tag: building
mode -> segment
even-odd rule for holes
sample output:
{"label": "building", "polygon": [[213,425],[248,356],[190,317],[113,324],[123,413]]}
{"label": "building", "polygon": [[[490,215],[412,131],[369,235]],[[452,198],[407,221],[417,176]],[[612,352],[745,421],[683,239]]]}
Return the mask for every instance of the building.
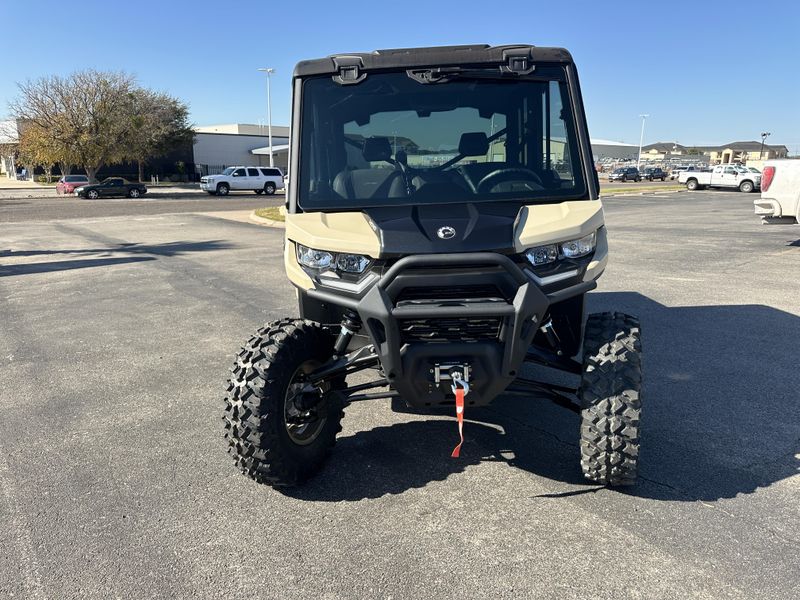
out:
{"label": "building", "polygon": [[777,158],[786,158],[788,155],[788,147],[781,145],[771,145],[763,144],[759,141],[740,141],[718,146],[698,147],[698,149],[708,156],[711,164],[747,163],[749,161],[756,161],[767,160]]}
{"label": "building", "polygon": [[15,156],[19,140],[18,123],[12,119],[7,121],[0,121],[0,175],[15,176],[16,172]]}
{"label": "building", "polygon": [[[193,160],[197,175],[219,173],[228,166],[247,165],[269,166],[269,139],[267,126],[250,124],[222,124],[195,128],[196,135],[193,147]],[[289,127],[272,125],[272,146],[274,165],[286,172],[288,167]]]}
{"label": "building", "polygon": [[638,146],[615,141],[593,138],[590,142],[595,163],[600,162],[604,159],[625,160],[636,160],[638,153]]}

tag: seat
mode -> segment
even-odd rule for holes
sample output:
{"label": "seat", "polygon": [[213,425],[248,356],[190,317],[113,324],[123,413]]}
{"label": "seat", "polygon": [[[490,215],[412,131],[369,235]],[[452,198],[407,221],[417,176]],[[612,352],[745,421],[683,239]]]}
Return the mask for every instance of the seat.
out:
{"label": "seat", "polygon": [[333,182],[333,190],[342,197],[349,199],[395,198],[407,196],[407,189],[402,174],[391,157],[391,146],[387,137],[373,137],[365,139],[362,154],[366,162],[387,162],[392,168],[384,168],[348,169],[337,174]]}

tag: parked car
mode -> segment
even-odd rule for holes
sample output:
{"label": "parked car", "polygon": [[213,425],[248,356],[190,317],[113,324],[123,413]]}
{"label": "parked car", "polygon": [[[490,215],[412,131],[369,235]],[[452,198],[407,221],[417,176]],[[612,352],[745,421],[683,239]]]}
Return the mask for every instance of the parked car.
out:
{"label": "parked car", "polygon": [[742,192],[749,193],[760,187],[761,181],[761,176],[751,172],[742,172],[737,166],[725,164],[716,166],[710,171],[682,171],[679,177],[679,182],[685,184],[688,190],[692,191],[708,187],[729,188],[738,189]]}
{"label": "parked car", "polygon": [[212,195],[227,195],[232,191],[253,191],[257,194],[265,193],[270,196],[278,190],[284,189],[284,177],[281,169],[272,167],[236,166],[227,168],[220,174],[201,177],[200,184],[200,189]]}
{"label": "parked car", "polygon": [[680,173],[692,169],[690,166],[682,165],[674,166],[671,170],[670,175],[670,179],[673,180],[678,179]]}
{"label": "parked car", "polygon": [[85,175],[67,175],[60,178],[56,186],[56,190],[58,195],[68,194],[72,194],[75,190],[78,187],[89,184],[89,178]]}
{"label": "parked car", "polygon": [[622,167],[616,169],[611,173],[609,175],[608,180],[609,182],[618,181],[624,182],[629,181],[633,181],[637,182],[641,181],[641,176],[637,167]]}
{"label": "parked car", "polygon": [[137,198],[147,193],[147,189],[145,185],[140,183],[128,181],[122,178],[114,177],[110,177],[99,183],[86,185],[76,188],[74,192],[76,196],[92,199],[103,197],[124,197]]}
{"label": "parked car", "polygon": [[655,180],[665,181],[667,176],[666,172],[662,169],[657,167],[647,167],[640,172],[642,178],[651,181],[651,182]]}
{"label": "parked car", "polygon": [[765,163],[762,173],[760,198],[754,201],[755,209],[755,214],[762,217],[762,221],[766,223],[800,223],[800,161],[784,159],[785,160],[770,160]]}

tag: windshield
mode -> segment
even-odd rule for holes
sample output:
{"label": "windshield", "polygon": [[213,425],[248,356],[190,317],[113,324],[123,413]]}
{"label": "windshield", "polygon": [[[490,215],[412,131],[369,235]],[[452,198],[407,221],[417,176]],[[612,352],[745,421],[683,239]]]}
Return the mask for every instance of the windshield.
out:
{"label": "windshield", "polygon": [[222,175],[229,176],[235,171],[235,168],[233,167],[227,167],[222,173]]}
{"label": "windshield", "polygon": [[420,83],[403,72],[371,73],[359,85],[339,85],[328,76],[304,81],[300,152],[299,205],[308,209],[357,208],[368,206],[498,200],[546,201],[584,195],[585,191],[573,117],[562,67],[540,67],[534,76],[518,79],[460,76],[437,83]]}

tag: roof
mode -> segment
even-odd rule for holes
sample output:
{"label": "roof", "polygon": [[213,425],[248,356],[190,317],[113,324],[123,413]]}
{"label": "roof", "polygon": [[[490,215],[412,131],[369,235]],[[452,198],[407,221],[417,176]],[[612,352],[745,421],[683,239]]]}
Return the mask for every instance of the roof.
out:
{"label": "roof", "polygon": [[[202,126],[193,127],[196,133],[210,133],[223,134],[268,136],[268,126],[265,124],[251,124],[235,123],[233,124],[225,124]],[[273,125],[272,126],[272,133],[273,137],[288,137],[289,133],[289,126]]]}
{"label": "roof", "polygon": [[396,68],[431,67],[438,66],[468,64],[474,65],[491,64],[498,65],[507,62],[508,53],[525,55],[533,62],[546,62],[573,63],[572,58],[568,51],[562,48],[537,47],[523,44],[515,45],[494,46],[482,45],[449,46],[376,50],[368,53],[346,53],[333,55],[323,58],[302,61],[297,64],[294,71],[294,77],[325,74],[333,74],[339,71],[336,63],[357,64],[361,70]]}
{"label": "roof", "polygon": [[[694,148],[704,151],[721,151],[729,149],[736,151],[759,151],[762,147],[762,143],[759,141],[738,141],[716,146],[695,146]],[[780,151],[789,152],[785,145],[774,145],[764,144],[763,147],[766,150]]]}
{"label": "roof", "polygon": [[651,150],[655,150],[659,152],[670,152],[674,150],[674,149],[678,150],[683,151],[687,150],[687,147],[677,143],[678,142],[657,142],[655,143],[649,144],[642,147],[642,152],[647,152]]}
{"label": "roof", "polygon": [[[287,153],[289,148],[289,144],[283,144],[279,145],[272,145],[272,154],[278,154]],[[250,151],[251,154],[256,155],[269,155],[269,145],[264,147],[256,148]]]}
{"label": "roof", "polygon": [[589,143],[593,146],[608,146],[629,147],[634,148],[638,147],[634,144],[631,144],[609,140],[602,139],[596,138],[591,138]]}

